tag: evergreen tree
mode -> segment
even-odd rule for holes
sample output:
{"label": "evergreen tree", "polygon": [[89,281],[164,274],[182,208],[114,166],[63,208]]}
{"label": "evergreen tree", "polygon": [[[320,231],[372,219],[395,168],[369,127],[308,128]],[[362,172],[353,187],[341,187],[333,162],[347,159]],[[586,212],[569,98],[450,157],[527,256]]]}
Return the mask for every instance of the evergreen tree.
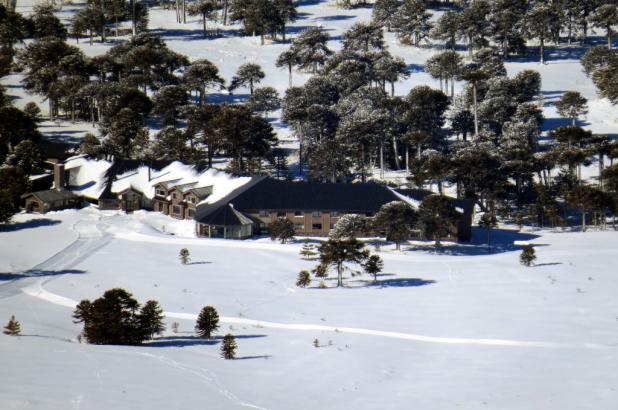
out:
{"label": "evergreen tree", "polygon": [[612,26],[618,25],[618,4],[604,4],[595,9],[593,13],[590,17],[590,21],[594,26],[605,29],[607,38],[608,49],[612,49],[612,37],[613,33]]}
{"label": "evergreen tree", "polygon": [[7,335],[14,336],[19,336],[21,333],[21,327],[20,323],[16,320],[14,315],[12,315],[8,323],[7,324],[4,328],[3,333]]}
{"label": "evergreen tree", "polygon": [[31,184],[28,177],[20,167],[5,165],[0,167],[0,180],[2,183],[0,186],[0,223],[9,223],[13,215],[19,212],[21,203],[21,196],[31,190]]}
{"label": "evergreen tree", "polygon": [[179,253],[179,258],[181,262],[181,264],[186,265],[190,262],[190,251],[186,248],[182,248]]}
{"label": "evergreen tree", "polygon": [[219,316],[215,308],[211,306],[205,306],[201,311],[198,316],[197,321],[195,326],[195,330],[199,337],[203,338],[210,339],[213,332],[217,331],[219,328]]}
{"label": "evergreen tree", "polygon": [[285,67],[288,69],[289,79],[289,87],[293,87],[292,75],[293,67],[300,64],[300,59],[298,55],[297,50],[291,48],[282,52],[278,57],[275,64],[278,68]]}
{"label": "evergreen tree", "polygon": [[206,59],[200,59],[191,63],[183,75],[183,81],[189,90],[195,90],[199,93],[199,97],[198,101],[199,105],[204,105],[206,98],[206,90],[210,88],[215,89],[222,89],[225,81],[220,77],[218,69],[213,63]]}
{"label": "evergreen tree", "polygon": [[192,159],[193,153],[190,147],[187,146],[187,139],[186,131],[169,126],[167,126],[157,133],[154,140],[151,145],[151,153],[154,158],[167,160],[188,162]]}
{"label": "evergreen tree", "polygon": [[525,245],[520,255],[520,263],[525,266],[529,267],[533,265],[535,260],[536,260],[536,256],[534,248],[532,245]]}
{"label": "evergreen tree", "polygon": [[139,316],[140,326],[143,333],[148,339],[152,339],[155,335],[160,334],[165,331],[164,316],[163,311],[158,302],[154,300],[150,300],[145,303],[145,305],[141,308]]}
{"label": "evergreen tree", "polygon": [[503,57],[507,58],[509,51],[509,47],[521,37],[523,30],[522,26],[524,22],[522,17],[526,11],[527,0],[496,0],[491,3],[491,12],[488,17],[489,23],[489,29],[496,42],[501,44]]}
{"label": "evergreen tree", "polygon": [[383,261],[379,255],[370,255],[363,265],[363,269],[365,273],[373,275],[374,279],[374,282],[377,282],[377,277],[379,273],[383,270]]}
{"label": "evergreen tree", "polygon": [[582,96],[579,92],[575,91],[566,91],[562,96],[558,102],[556,103],[556,107],[559,114],[572,120],[572,125],[575,126],[577,118],[581,115],[587,113],[587,99]]}
{"label": "evergreen tree", "polygon": [[317,253],[315,249],[315,245],[311,244],[308,239],[305,239],[302,247],[300,251],[301,258],[307,260],[314,260],[317,255]]}
{"label": "evergreen tree", "polygon": [[418,209],[418,225],[426,238],[434,240],[436,246],[440,246],[441,238],[445,237],[451,234],[459,219],[459,215],[452,203],[448,198],[440,195],[430,195],[423,200]]}
{"label": "evergreen tree", "polygon": [[372,13],[372,17],[373,21],[383,27],[386,26],[388,32],[390,32],[394,22],[397,11],[399,7],[399,3],[398,0],[376,0],[373,7]]}
{"label": "evergreen tree", "polygon": [[277,30],[281,33],[283,41],[286,41],[286,29],[287,23],[296,21],[298,17],[298,13],[295,4],[294,0],[275,0],[273,5],[276,12],[276,22]]}
{"label": "evergreen tree", "polygon": [[296,286],[304,288],[310,285],[311,281],[310,273],[306,270],[302,270],[298,275],[296,283]]}
{"label": "evergreen tree", "polygon": [[460,18],[460,28],[462,37],[467,38],[469,54],[472,55],[473,49],[480,49],[488,45],[487,37],[490,31],[490,25],[488,22],[491,10],[491,3],[486,0],[475,0],[468,5],[461,13]]}
{"label": "evergreen tree", "polygon": [[97,137],[91,133],[86,133],[79,147],[79,152],[90,157],[96,157],[100,154],[101,150],[101,143]]}
{"label": "evergreen tree", "polygon": [[346,214],[338,219],[329,233],[329,237],[333,239],[354,239],[366,233],[370,227],[367,219],[365,216],[356,214]]}
{"label": "evergreen tree", "polygon": [[485,212],[481,217],[479,221],[479,227],[487,231],[487,247],[490,248],[491,246],[491,230],[497,226],[497,220],[494,212]]}
{"label": "evergreen tree", "polygon": [[604,199],[602,191],[594,187],[586,185],[577,185],[568,194],[566,200],[567,200],[567,204],[577,209],[581,213],[582,227],[582,232],[586,232],[586,215],[588,211],[594,208],[600,208]]}
{"label": "evergreen tree", "polygon": [[248,105],[253,112],[263,113],[266,118],[269,112],[279,109],[281,105],[281,100],[277,91],[272,87],[261,87],[255,89],[253,95],[252,93],[248,100]]}
{"label": "evergreen tree", "polygon": [[336,268],[338,279],[338,287],[343,286],[343,272],[345,268],[345,263],[353,263],[362,264],[369,256],[369,251],[365,247],[363,243],[355,239],[336,240],[330,239],[321,244],[319,248],[320,256],[320,265],[327,267],[332,265]]}
{"label": "evergreen tree", "polygon": [[356,23],[350,28],[343,33],[343,46],[345,50],[358,51],[366,53],[370,51],[379,51],[385,48],[384,38],[382,29],[379,25],[371,23]]}
{"label": "evergreen tree", "polygon": [[417,220],[417,215],[413,208],[406,203],[401,201],[395,201],[384,205],[380,209],[373,218],[372,224],[374,229],[385,234],[387,240],[395,242],[397,250],[400,250],[400,243],[410,238],[411,232]]}
{"label": "evergreen tree", "polygon": [[67,36],[67,30],[59,19],[54,14],[55,11],[53,3],[42,3],[34,6],[33,11],[33,15],[31,16],[32,32],[34,39],[41,39],[47,37],[52,37],[60,41],[66,40]]}
{"label": "evergreen tree", "polygon": [[211,0],[200,0],[194,3],[191,3],[187,9],[190,15],[197,15],[201,16],[202,20],[203,32],[203,37],[206,38],[207,34],[206,20],[216,17],[216,12],[218,8],[216,2]]}
{"label": "evergreen tree", "polygon": [[545,42],[552,34],[552,23],[559,17],[555,8],[550,5],[539,4],[528,11],[525,18],[526,24],[526,28],[531,37],[538,38],[540,45],[539,56],[540,54],[540,63],[545,65]]}
{"label": "evergreen tree", "polygon": [[323,31],[319,28],[310,28],[300,33],[293,41],[290,49],[299,61],[296,63],[301,70],[310,70],[315,74],[318,68],[324,64],[332,52],[327,45],[330,38],[329,34]]}
{"label": "evergreen tree", "polygon": [[184,87],[176,85],[168,85],[161,88],[155,95],[153,99],[153,113],[159,116],[165,125],[175,126],[182,109],[187,103],[187,93]]}
{"label": "evergreen tree", "polygon": [[73,315],[76,323],[84,323],[83,335],[89,343],[98,344],[113,344],[128,345],[141,343],[150,336],[153,329],[160,327],[160,316],[157,309],[158,305],[151,302],[146,312],[148,316],[142,317],[140,313],[140,306],[130,293],[122,289],[117,288],[106,291],[102,297],[93,301],[83,300],[77,305]]}
{"label": "evergreen tree", "polygon": [[614,61],[618,60],[618,53],[614,50],[609,49],[603,46],[594,46],[589,48],[583,56],[580,61],[587,76],[591,76],[599,69],[611,65]]}
{"label": "evergreen tree", "polygon": [[429,33],[432,26],[430,20],[431,14],[427,12],[426,3],[422,0],[404,0],[396,14],[394,22],[394,29],[398,37],[403,44],[411,44],[418,48],[420,43]]}
{"label": "evergreen tree", "polygon": [[140,115],[129,108],[123,108],[118,112],[113,120],[108,125],[104,125],[101,129],[101,133],[104,138],[102,146],[103,152],[108,155],[127,159],[139,157],[141,152],[147,144],[148,138],[148,129],[144,127]]}
{"label": "evergreen tree", "polygon": [[294,223],[286,218],[278,218],[269,224],[269,228],[271,240],[279,239],[282,244],[286,243],[289,239],[293,239],[295,232]]}
{"label": "evergreen tree", "polygon": [[255,84],[260,82],[265,76],[265,75],[261,68],[258,64],[250,63],[245,63],[240,66],[236,74],[232,79],[228,88],[231,91],[243,86],[248,86],[250,90],[250,94],[253,94],[254,86]]}
{"label": "evergreen tree", "polygon": [[221,346],[221,354],[224,359],[229,360],[234,359],[236,354],[237,344],[233,335],[228,333],[224,337]]}
{"label": "evergreen tree", "polygon": [[457,41],[460,37],[462,20],[461,18],[461,14],[455,11],[449,10],[441,15],[431,32],[431,37],[437,40],[445,42],[445,45],[455,52]]}

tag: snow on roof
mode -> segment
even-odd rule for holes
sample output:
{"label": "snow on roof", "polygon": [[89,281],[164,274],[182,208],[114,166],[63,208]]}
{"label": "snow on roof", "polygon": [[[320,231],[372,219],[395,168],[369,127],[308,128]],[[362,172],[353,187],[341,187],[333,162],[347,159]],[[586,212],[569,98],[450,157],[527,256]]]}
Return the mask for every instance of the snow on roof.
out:
{"label": "snow on roof", "polygon": [[414,209],[418,209],[421,203],[421,201],[419,201],[405,195],[401,194],[395,190],[389,187],[388,189],[392,191],[400,200],[408,204],[414,208]]}
{"label": "snow on roof", "polygon": [[70,176],[68,181],[71,191],[88,198],[97,199],[105,188],[105,174],[112,164],[109,161],[90,159],[84,156],[78,156],[67,159],[65,163],[65,170],[70,170]]}
{"label": "snow on roof", "polygon": [[[144,165],[132,170],[116,175],[111,187],[111,193],[119,193],[131,188],[143,193],[147,198],[153,199],[155,193],[154,186],[162,182],[167,182],[171,186],[183,185],[187,188],[203,188],[211,186],[213,191],[202,203],[211,203],[226,196],[232,191],[250,181],[250,177],[235,177],[227,173],[212,169],[207,170],[200,173],[193,166],[184,164],[180,162],[174,162],[158,171],[151,168],[149,177],[149,167]],[[113,164],[109,161],[90,159],[83,156],[67,159],[64,169],[71,170],[69,183],[71,191],[90,198],[98,199],[106,187],[106,173]]]}

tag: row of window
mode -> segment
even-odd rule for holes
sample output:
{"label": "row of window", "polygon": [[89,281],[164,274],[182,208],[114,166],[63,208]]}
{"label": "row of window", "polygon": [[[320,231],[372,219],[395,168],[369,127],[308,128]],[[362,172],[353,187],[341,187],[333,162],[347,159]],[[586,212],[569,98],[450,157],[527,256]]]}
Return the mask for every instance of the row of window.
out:
{"label": "row of window", "polygon": [[[157,195],[162,196],[166,196],[166,192],[161,190],[157,190],[156,193]],[[188,198],[188,201],[194,204],[197,202],[195,197],[192,196]],[[177,199],[178,197],[177,193],[172,193],[172,199]]]}
{"label": "row of window", "polygon": [[[312,224],[312,230],[317,231],[321,231],[323,225],[320,223],[314,223],[316,224]],[[295,230],[299,231],[303,231],[305,230],[305,226],[302,224],[295,224]],[[334,225],[335,224],[330,224],[330,229],[333,229]]]}
{"label": "row of window", "polygon": [[[330,217],[337,217],[341,216],[340,212],[333,211],[329,212],[315,211],[311,212],[312,217],[320,217],[324,214],[330,214]],[[259,217],[266,217],[270,216],[271,212],[267,210],[259,210]],[[306,213],[303,211],[294,211],[294,217],[303,217]],[[287,217],[287,212],[283,211],[276,212],[277,217]]]}

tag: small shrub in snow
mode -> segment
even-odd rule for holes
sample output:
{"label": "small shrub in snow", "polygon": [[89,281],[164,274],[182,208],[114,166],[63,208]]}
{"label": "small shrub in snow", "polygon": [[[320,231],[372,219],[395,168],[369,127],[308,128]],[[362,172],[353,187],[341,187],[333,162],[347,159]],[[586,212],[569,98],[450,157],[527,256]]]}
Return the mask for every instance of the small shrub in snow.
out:
{"label": "small shrub in snow", "polygon": [[314,347],[316,348],[320,347],[319,341],[316,337],[316,339],[314,339],[313,344]]}
{"label": "small shrub in snow", "polygon": [[306,287],[311,283],[311,279],[309,271],[305,270],[301,270],[303,271],[299,272],[298,277],[296,282],[296,286],[301,287]]}
{"label": "small shrub in snow", "polygon": [[188,249],[186,248],[184,248],[180,250],[179,255],[180,260],[183,265],[185,265],[189,263],[190,261],[190,253]]}
{"label": "small shrub in snow", "polygon": [[317,266],[312,269],[312,273],[318,278],[324,278],[328,276],[328,268],[326,265],[322,264],[318,264]]}
{"label": "small shrub in snow", "polygon": [[535,259],[536,261],[536,256],[535,251],[532,245],[526,245],[523,249],[520,255],[520,263],[525,266],[529,267],[534,264]]}
{"label": "small shrub in snow", "polygon": [[325,289],[328,288],[328,287],[324,281],[320,281],[319,286],[317,286],[321,289]]}
{"label": "small shrub in snow", "polygon": [[237,347],[237,342],[236,344],[235,337],[229,333],[224,336],[223,341],[221,347],[221,354],[224,359],[230,360],[235,358],[236,351]]}
{"label": "small shrub in snow", "polygon": [[219,317],[217,312],[215,308],[211,306],[205,306],[201,311],[196,322],[195,329],[199,337],[210,339],[211,338],[211,334],[219,328]]}
{"label": "small shrub in snow", "polygon": [[311,260],[315,259],[317,255],[317,251],[315,249],[315,245],[311,244],[307,238],[304,242],[300,252],[301,258],[305,260]]}
{"label": "small shrub in snow", "polygon": [[9,321],[5,327],[3,333],[7,335],[14,336],[19,336],[21,332],[21,328],[20,323],[16,320],[14,315],[12,315]]}
{"label": "small shrub in snow", "polygon": [[179,331],[179,323],[177,322],[173,322],[171,326],[171,328],[173,332],[174,333],[178,333]]}

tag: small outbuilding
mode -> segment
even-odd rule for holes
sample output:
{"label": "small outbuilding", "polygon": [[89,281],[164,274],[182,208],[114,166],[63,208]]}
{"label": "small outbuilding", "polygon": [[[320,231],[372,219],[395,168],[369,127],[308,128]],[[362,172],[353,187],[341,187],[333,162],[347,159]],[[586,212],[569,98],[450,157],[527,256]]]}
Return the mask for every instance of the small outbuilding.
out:
{"label": "small outbuilding", "polygon": [[81,198],[70,191],[64,190],[42,190],[22,195],[22,199],[25,201],[25,208],[27,213],[46,213],[50,211],[54,211],[73,208],[78,208],[81,204]]}
{"label": "small outbuilding", "polygon": [[213,238],[234,239],[245,239],[253,236],[253,228],[254,222],[237,210],[230,204],[225,205],[212,209],[212,211],[201,217],[196,226],[198,236]]}

